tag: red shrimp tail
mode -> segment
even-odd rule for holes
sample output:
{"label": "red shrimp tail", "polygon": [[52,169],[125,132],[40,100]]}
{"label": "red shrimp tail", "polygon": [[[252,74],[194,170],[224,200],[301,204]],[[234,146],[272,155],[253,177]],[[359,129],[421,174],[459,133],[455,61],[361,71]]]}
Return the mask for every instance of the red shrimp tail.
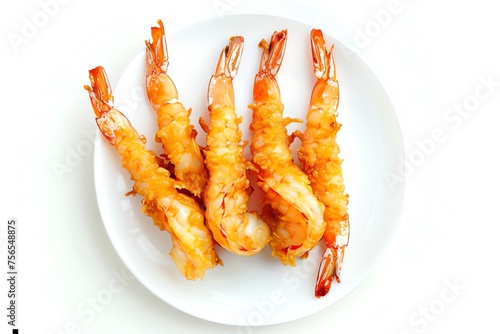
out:
{"label": "red shrimp tail", "polygon": [[266,73],[276,76],[278,72],[282,62],[286,46],[288,33],[286,29],[281,31],[275,31],[272,36],[269,43],[263,39],[259,44],[259,48],[260,46],[263,50],[260,65],[260,71]]}
{"label": "red shrimp tail", "polygon": [[102,66],[98,66],[90,70],[89,71],[89,77],[91,85],[90,86],[86,85],[83,87],[87,90],[96,116],[100,117],[107,112],[113,108],[113,97],[112,92],[108,78],[106,72]]}
{"label": "red shrimp tail", "polygon": [[230,38],[229,42],[222,50],[214,74],[210,80],[208,90],[208,100],[209,110],[213,110],[213,108],[221,107],[229,105],[234,105],[234,93],[232,85],[232,79],[234,79],[238,71],[239,65],[241,60],[244,43],[244,38],[241,36],[234,36]]}
{"label": "red shrimp tail", "polygon": [[168,52],[163,22],[160,20],[158,20],[159,27],[151,27],[151,33],[152,41],[145,41],[146,45],[146,61],[147,65],[148,75],[163,73],[167,72],[169,62],[168,61]]}
{"label": "red shrimp tail", "polygon": [[327,247],[323,253],[316,281],[315,292],[315,296],[318,298],[326,296],[329,292],[334,279],[340,284],[340,274],[341,272],[344,254],[344,247],[340,247],[338,250],[333,247]]}
{"label": "red shrimp tail", "polygon": [[336,72],[334,59],[333,55],[333,51],[334,45],[331,46],[330,50],[327,49],[323,35],[322,31],[318,29],[312,29],[310,36],[312,56],[315,74],[318,79],[325,79],[336,80]]}

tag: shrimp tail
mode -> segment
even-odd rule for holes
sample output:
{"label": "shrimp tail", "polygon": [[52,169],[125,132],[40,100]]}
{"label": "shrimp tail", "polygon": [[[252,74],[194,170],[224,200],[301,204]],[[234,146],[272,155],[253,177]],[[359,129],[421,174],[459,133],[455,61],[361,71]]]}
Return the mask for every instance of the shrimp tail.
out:
{"label": "shrimp tail", "polygon": [[168,52],[163,22],[158,20],[159,27],[151,27],[151,41],[146,40],[146,67],[147,71],[146,80],[146,84],[148,97],[154,109],[158,111],[159,108],[166,103],[178,100],[178,94],[177,89],[174,83],[167,73],[169,62]]}
{"label": "shrimp tail", "polygon": [[151,76],[153,73],[158,74],[167,72],[169,63],[168,60],[168,51],[166,41],[164,26],[162,21],[158,20],[159,27],[151,27],[151,31],[152,41],[145,41],[146,45],[146,55],[148,76]]}
{"label": "shrimp tail", "polygon": [[103,67],[99,66],[89,71],[89,77],[91,86],[85,85],[84,88],[88,91],[92,106],[97,117],[101,117],[105,113],[113,108],[113,97],[109,81]]}
{"label": "shrimp tail", "polygon": [[322,297],[328,294],[334,279],[340,284],[340,277],[344,255],[345,247],[341,247],[337,248],[333,247],[327,247],[322,256],[318,273],[316,281],[315,290],[315,296],[318,298]]}
{"label": "shrimp tail", "polygon": [[286,29],[279,32],[275,32],[272,36],[269,43],[264,39],[259,43],[259,47],[261,47],[264,51],[261,58],[260,68],[262,72],[269,73],[273,76],[276,76],[281,66],[281,65],[286,47],[287,37],[287,31]]}
{"label": "shrimp tail", "polygon": [[334,59],[333,54],[333,50],[334,46],[333,43],[329,52],[327,52],[326,46],[324,38],[321,30],[317,29],[313,29],[311,32],[311,39],[310,37],[311,44],[312,58],[314,69],[315,76],[319,79],[325,79],[336,80],[336,71]]}
{"label": "shrimp tail", "polygon": [[241,59],[241,55],[243,50],[244,40],[243,36],[234,36],[230,38],[229,42],[226,46],[222,51],[215,72],[215,76],[223,74],[227,77],[234,79],[237,73]]}
{"label": "shrimp tail", "polygon": [[117,126],[117,122],[123,122],[130,126],[130,123],[126,117],[126,116],[119,112],[114,116],[109,116],[110,111],[114,110],[114,99],[113,97],[110,83],[106,73],[101,65],[90,70],[89,71],[90,86],[86,85],[83,86],[88,92],[92,107],[96,116],[96,122],[101,132],[108,141],[113,145],[115,144],[116,136],[114,131]]}
{"label": "shrimp tail", "polygon": [[[262,53],[258,72],[255,78],[253,94],[253,106],[255,106],[272,102],[278,102],[281,104],[280,90],[276,80],[276,76],[278,73],[283,60],[287,41],[287,31],[286,29],[279,32],[275,31],[268,42],[263,38],[258,45],[262,50]],[[252,105],[249,107],[253,108]]]}
{"label": "shrimp tail", "polygon": [[238,71],[242,53],[243,52],[244,38],[240,36],[232,36],[230,39],[228,44],[222,49],[214,74],[210,79],[208,91],[208,105],[212,108],[228,105],[233,105],[234,94],[232,90],[232,85],[226,81],[234,79]]}

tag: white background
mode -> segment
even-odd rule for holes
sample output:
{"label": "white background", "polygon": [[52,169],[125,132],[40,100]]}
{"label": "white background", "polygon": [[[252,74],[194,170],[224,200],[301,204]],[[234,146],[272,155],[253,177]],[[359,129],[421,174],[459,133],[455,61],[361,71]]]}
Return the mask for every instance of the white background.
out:
{"label": "white background", "polygon": [[[351,1],[250,1],[246,0],[166,1],[148,0],[120,5],[106,1],[43,1],[2,2],[0,11],[1,33],[1,149],[2,193],[0,243],[2,257],[6,258],[6,223],[11,217],[18,220],[19,270],[18,324],[21,333],[172,333],[268,333],[285,332],[390,333],[497,332],[500,326],[497,320],[500,292],[495,269],[500,248],[497,241],[499,169],[497,144],[500,140],[498,108],[500,104],[500,55],[499,40],[500,22],[496,5],[488,0],[462,1],[399,0]],[[93,147],[86,144],[93,136],[94,122],[87,97],[81,86],[88,82],[87,70],[100,64],[105,66],[113,84],[137,52],[137,42],[147,38],[148,29],[159,17],[173,27],[187,25],[201,19],[237,13],[271,14],[299,20],[314,26],[336,28],[336,37],[355,48],[380,79],[392,100],[401,125],[407,154],[405,203],[400,230],[388,256],[361,286],[334,306],[307,318],[276,326],[245,328],[215,324],[189,316],[160,301],[133,278],[126,276],[123,290],[113,294],[111,301],[92,316],[82,317],[79,308],[102,291],[125,267],[109,242],[100,218],[93,183]],[[59,163],[64,164],[71,149],[83,152],[67,173],[60,175],[53,168]],[[7,312],[7,282],[2,278],[0,294],[2,314]],[[429,142],[437,130],[440,141],[422,149],[420,144]],[[379,22],[381,10],[394,10],[387,20]],[[1,328],[10,333],[6,317],[2,316]],[[26,28],[31,21],[40,24],[35,30]],[[465,109],[463,117],[448,110]],[[372,35],[362,39],[359,31],[367,31]]]}

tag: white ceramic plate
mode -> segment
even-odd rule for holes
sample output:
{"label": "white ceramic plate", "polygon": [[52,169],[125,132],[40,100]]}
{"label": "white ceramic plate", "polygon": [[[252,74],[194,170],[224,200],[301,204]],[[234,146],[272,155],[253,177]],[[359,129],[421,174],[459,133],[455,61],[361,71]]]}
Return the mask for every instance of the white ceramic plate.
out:
{"label": "white ceramic plate", "polygon": [[[153,293],[169,304],[194,316],[215,322],[241,326],[255,326],[282,323],[310,315],[331,306],[352,291],[368,276],[387,248],[397,230],[403,199],[403,181],[392,186],[385,177],[397,170],[398,158],[404,156],[402,139],[398,122],[389,98],[372,72],[356,55],[351,53],[323,27],[314,28],[322,28],[328,43],[335,43],[337,72],[341,90],[339,120],[343,125],[339,135],[346,187],[350,197],[349,207],[351,227],[350,243],[346,251],[341,284],[334,284],[326,297],[319,299],[314,297],[315,278],[323,244],[316,247],[307,260],[298,261],[297,267],[287,267],[271,256],[268,248],[254,257],[241,257],[217,248],[225,265],[208,271],[202,281],[187,281],[179,274],[168,253],[171,247],[170,234],[160,231],[140,210],[140,198],[123,195],[133,187],[128,172],[121,167],[121,160],[116,151],[98,133],[95,152],[95,179],[98,202],[105,227],[118,254],[137,279]],[[208,20],[173,31],[165,24],[170,60],[169,75],[175,80],[183,105],[193,108],[192,120],[199,132],[198,139],[200,144],[205,145],[204,133],[197,124],[199,116],[207,118],[206,101],[206,88],[222,48],[232,35],[242,35],[245,39],[244,53],[235,83],[237,110],[244,118],[241,129],[246,139],[251,135],[248,127],[252,115],[247,106],[251,101],[252,86],[261,52],[257,45],[262,38],[268,39],[275,30],[288,29],[289,36],[286,53],[278,78],[280,84],[286,115],[305,119],[311,89],[314,83],[309,42],[309,34],[312,27],[296,21],[272,16],[238,15]],[[145,95],[145,55],[142,50],[125,71],[114,91],[116,107],[127,115],[137,130],[148,138],[147,146],[160,154],[161,146],[153,140],[157,129],[156,116]],[[302,128],[304,125],[293,125],[289,129]]]}

